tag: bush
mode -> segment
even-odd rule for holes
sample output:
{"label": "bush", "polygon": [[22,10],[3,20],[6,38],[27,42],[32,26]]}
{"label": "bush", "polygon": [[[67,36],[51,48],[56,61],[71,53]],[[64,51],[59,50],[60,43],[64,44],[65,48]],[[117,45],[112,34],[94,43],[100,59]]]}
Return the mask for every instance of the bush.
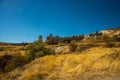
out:
{"label": "bush", "polygon": [[54,50],[47,48],[45,48],[43,43],[41,39],[42,38],[39,39],[36,41],[32,43],[27,46],[28,52],[26,55],[27,59],[30,60],[34,60],[36,58],[41,57],[46,55],[50,55],[55,53]]}
{"label": "bush", "polygon": [[75,52],[77,47],[76,41],[71,41],[70,44],[70,50],[73,52]]}
{"label": "bush", "polygon": [[64,46],[66,44],[61,42],[57,44],[59,45],[57,46]]}
{"label": "bush", "polygon": [[42,57],[46,55],[54,55],[55,54],[54,50],[47,48],[43,48],[45,47],[39,48],[39,47],[35,49],[31,49],[26,55],[27,59],[30,60],[34,60],[35,58]]}
{"label": "bush", "polygon": [[82,44],[80,45],[76,48],[76,51],[80,52],[86,49],[86,46]]}
{"label": "bush", "polygon": [[102,47],[106,47],[111,48],[115,46],[116,45],[112,42],[105,42],[102,46]]}
{"label": "bush", "polygon": [[45,55],[43,51],[40,51],[36,53],[35,57],[37,58]]}
{"label": "bush", "polygon": [[44,50],[43,50],[45,54],[50,55],[54,55],[55,53],[56,52],[52,49],[48,48],[44,48]]}

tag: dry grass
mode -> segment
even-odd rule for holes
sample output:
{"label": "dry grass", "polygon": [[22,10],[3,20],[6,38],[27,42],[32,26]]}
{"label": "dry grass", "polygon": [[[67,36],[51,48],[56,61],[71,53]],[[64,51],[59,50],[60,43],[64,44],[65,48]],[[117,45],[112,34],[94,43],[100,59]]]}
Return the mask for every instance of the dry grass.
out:
{"label": "dry grass", "polygon": [[16,53],[22,53],[20,54],[24,55],[26,51],[24,50],[24,46],[4,46],[0,45],[0,55],[4,54],[2,55],[7,54],[11,54],[9,55]]}
{"label": "dry grass", "polygon": [[120,73],[120,56],[119,54],[116,58],[112,57],[112,55],[116,54],[118,52],[120,54],[120,50],[119,48],[105,48],[95,47],[97,48],[92,48],[82,52],[83,53],[77,54],[78,53],[68,54],[63,54],[54,56],[52,55],[43,57],[36,59],[30,63],[24,66],[25,67],[18,68],[13,71],[10,72],[6,74],[1,75],[1,80],[21,80],[94,80],[93,78],[97,76],[103,76],[108,75],[112,76],[118,73]]}

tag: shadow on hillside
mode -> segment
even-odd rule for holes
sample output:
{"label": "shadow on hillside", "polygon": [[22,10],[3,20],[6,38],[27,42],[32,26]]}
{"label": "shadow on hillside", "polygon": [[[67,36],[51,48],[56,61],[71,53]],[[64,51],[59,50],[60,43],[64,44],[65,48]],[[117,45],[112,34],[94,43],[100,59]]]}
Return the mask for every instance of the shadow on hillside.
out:
{"label": "shadow on hillside", "polygon": [[31,61],[26,59],[26,57],[21,55],[22,54],[16,53],[16,55],[11,55],[5,54],[7,55],[0,56],[0,73],[6,73],[11,71],[17,68],[17,67],[21,67],[31,62]]}

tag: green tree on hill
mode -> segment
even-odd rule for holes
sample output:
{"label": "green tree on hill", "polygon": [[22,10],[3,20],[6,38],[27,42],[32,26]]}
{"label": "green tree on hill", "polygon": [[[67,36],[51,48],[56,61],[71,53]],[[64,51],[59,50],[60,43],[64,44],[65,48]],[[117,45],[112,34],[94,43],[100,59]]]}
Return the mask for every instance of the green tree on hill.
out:
{"label": "green tree on hill", "polygon": [[27,57],[27,59],[32,60],[33,60],[38,57],[41,57],[47,55],[54,54],[54,50],[46,48],[45,48],[42,40],[42,36],[39,36],[38,40],[32,43],[27,46],[28,51],[26,55]]}

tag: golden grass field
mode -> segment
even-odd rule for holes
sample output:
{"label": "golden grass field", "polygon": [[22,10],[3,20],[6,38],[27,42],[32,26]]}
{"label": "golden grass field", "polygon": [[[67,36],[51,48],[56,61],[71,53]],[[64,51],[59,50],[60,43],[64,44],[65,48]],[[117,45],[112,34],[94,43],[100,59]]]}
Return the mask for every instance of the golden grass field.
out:
{"label": "golden grass field", "polygon": [[25,50],[23,49],[26,47],[22,46],[4,46],[0,45],[0,52],[1,54],[0,55],[9,54],[21,53],[23,56],[25,54]]}
{"label": "golden grass field", "polygon": [[1,78],[0,80],[120,80],[120,48],[106,48],[102,47],[98,46],[100,47],[95,47],[85,50],[82,52],[77,52],[68,54],[50,55],[38,58],[34,60],[28,64],[24,65],[23,67],[19,67],[15,69],[14,70],[7,73],[1,74],[0,77]]}

